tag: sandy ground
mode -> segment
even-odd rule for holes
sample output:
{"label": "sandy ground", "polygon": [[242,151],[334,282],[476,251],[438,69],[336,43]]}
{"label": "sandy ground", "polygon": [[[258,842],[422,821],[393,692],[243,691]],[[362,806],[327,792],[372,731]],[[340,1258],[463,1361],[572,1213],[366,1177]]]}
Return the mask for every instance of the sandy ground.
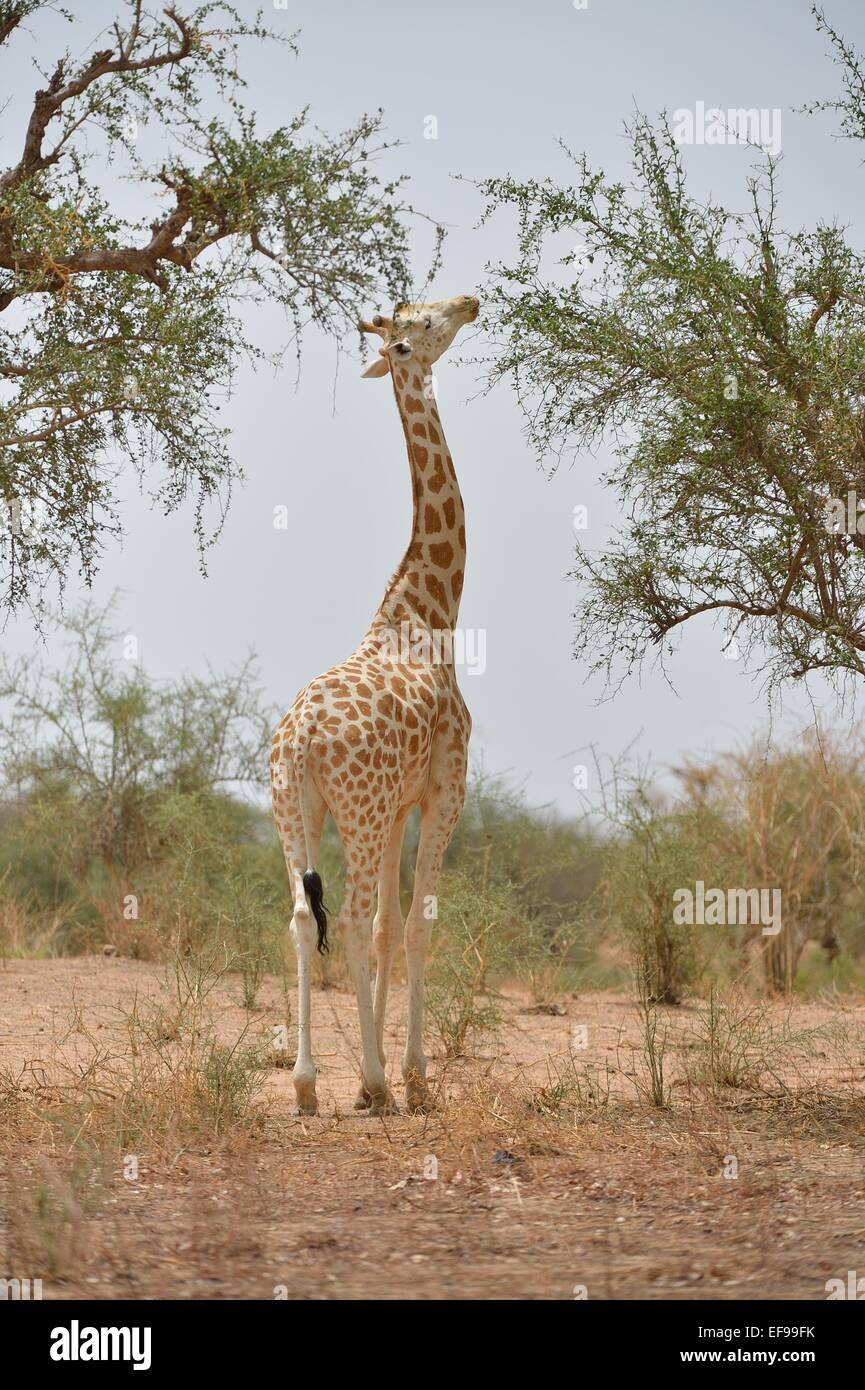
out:
{"label": "sandy ground", "polygon": [[[530,1012],[527,999],[508,995],[502,1032],[479,1056],[445,1063],[430,1044],[442,1104],[429,1116],[358,1117],[351,1106],[357,1089],[357,1036],[352,995],[341,988],[315,992],[314,1018],[321,1116],[294,1118],[290,1073],[273,1067],[256,1102],[254,1121],[221,1137],[168,1138],[131,1156],[110,1147],[82,1187],[64,1176],[97,1122],[85,1105],[74,1133],[39,1122],[52,1084],[74,1089],[93,1064],[94,1048],[121,1049],[132,1004],[163,997],[164,970],[121,959],[87,958],[0,964],[0,1071],[6,1079],[0,1111],[0,1277],[42,1277],[45,1298],[326,1298],[573,1299],[584,1288],[589,1298],[826,1299],[826,1280],[865,1270],[865,1108],[863,1101],[865,1005],[860,1001],[773,1007],[773,1022],[807,1034],[783,1064],[796,1095],[768,1096],[747,1089],[697,1097],[685,1077],[696,1011],[669,1010],[668,1068],[672,1104],[662,1111],[647,1105],[634,1088],[642,1076],[639,1020],[626,997],[601,992],[564,1000],[560,1016]],[[245,1026],[265,1038],[283,1017],[281,986],[266,979],[251,1020],[241,1007],[238,978],[229,976],[207,997],[207,1014],[221,1039],[235,1040]],[[551,1102],[557,1068],[569,1059],[611,1089],[600,1113]],[[395,986],[389,1014],[388,1049],[397,1098],[405,994]],[[45,1186],[51,1193],[50,1211],[63,1210],[62,1233],[31,1228]],[[839,1026],[857,1041],[839,1050],[812,1031]],[[844,1102],[814,1099],[820,1089],[848,1097]]]}

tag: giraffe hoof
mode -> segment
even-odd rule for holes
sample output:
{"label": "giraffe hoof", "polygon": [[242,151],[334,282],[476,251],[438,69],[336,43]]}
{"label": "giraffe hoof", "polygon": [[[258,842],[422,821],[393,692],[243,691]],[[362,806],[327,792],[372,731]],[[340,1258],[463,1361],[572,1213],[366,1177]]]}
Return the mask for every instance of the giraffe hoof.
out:
{"label": "giraffe hoof", "polygon": [[318,1103],[314,1087],[306,1086],[296,1086],[296,1097],[297,1105],[293,1112],[295,1116],[302,1115],[310,1116],[318,1114]]}
{"label": "giraffe hoof", "polygon": [[434,1112],[436,1108],[435,1102],[425,1087],[409,1086],[406,1090],[406,1104],[409,1112],[415,1114],[428,1114]]}
{"label": "giraffe hoof", "polygon": [[364,1117],[373,1117],[400,1113],[400,1108],[396,1100],[389,1092],[383,1095],[370,1096],[368,1101],[361,1107],[356,1106]]}
{"label": "giraffe hoof", "polygon": [[431,1096],[426,1093],[407,1097],[407,1109],[409,1113],[416,1114],[430,1114],[435,1112],[437,1108],[435,1103]]}
{"label": "giraffe hoof", "polygon": [[404,1079],[407,1109],[412,1113],[430,1113],[435,1107],[426,1082],[425,1071],[421,1071],[418,1067],[410,1067],[405,1070]]}

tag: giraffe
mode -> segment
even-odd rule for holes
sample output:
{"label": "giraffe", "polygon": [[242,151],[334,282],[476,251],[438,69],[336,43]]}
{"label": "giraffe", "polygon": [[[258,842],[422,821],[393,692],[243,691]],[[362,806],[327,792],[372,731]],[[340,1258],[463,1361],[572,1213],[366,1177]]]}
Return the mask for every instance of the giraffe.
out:
{"label": "giraffe", "polygon": [[[414,496],[411,540],[359,647],[345,662],[313,680],[300,693],[275,732],[271,755],[272,802],[294,900],[290,930],[297,956],[298,1044],[293,1076],[299,1114],[317,1114],[316,1072],[311,1043],[310,970],[314,948],[326,952],[328,923],[321,880],[315,865],[325,814],[329,809],[339,833],[346,862],[345,892],[338,920],[357,1001],[362,1050],[361,1085],[355,1107],[375,1116],[397,1108],[385,1077],[384,1020],[392,962],[403,931],[399,891],[400,852],[406,821],[414,805],[420,806],[420,830],[413,896],[404,931],[408,995],[407,1035],[402,1067],[408,1109],[423,1110],[429,1105],[423,1047],[424,975],[442,859],[464,804],[470,717],[457,685],[452,642],[463,585],[465,558],[464,508],[432,389],[431,369],[464,325],[476,320],[480,302],[469,295],[431,304],[397,304],[392,319],[378,314],[359,328],[383,339],[376,358],[362,374],[367,379],[390,375],[406,441]],[[376,958],[374,998],[370,977],[370,934]]]}

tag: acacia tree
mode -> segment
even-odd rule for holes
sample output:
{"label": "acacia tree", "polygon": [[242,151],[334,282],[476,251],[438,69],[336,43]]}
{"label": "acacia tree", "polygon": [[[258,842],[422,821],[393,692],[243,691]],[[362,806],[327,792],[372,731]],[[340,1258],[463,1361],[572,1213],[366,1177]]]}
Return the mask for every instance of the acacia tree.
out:
{"label": "acacia tree", "polygon": [[[14,155],[0,183],[0,603],[39,605],[48,578],[63,580],[76,565],[89,581],[106,540],[121,529],[115,498],[121,468],[136,468],[166,513],[193,498],[199,551],[214,539],[237,470],[215,400],[226,391],[241,353],[257,354],[238,320],[243,301],[274,301],[287,312],[294,343],[308,323],[336,336],[354,323],[363,304],[382,291],[401,297],[408,284],[406,213],[400,182],[381,183],[374,170],[374,156],[382,149],[380,112],[333,138],[311,130],[304,110],[283,127],[263,134],[243,102],[237,49],[247,40],[281,41],[277,35],[218,0],[184,11],[174,7],[155,14],[140,0],[127,0],[124,21],[114,24],[110,43],[75,61],[67,54],[45,69],[24,129],[13,135],[4,116],[3,140]],[[104,184],[108,170],[117,163],[141,192],[142,217],[133,221],[112,208]],[[0,60],[29,17],[44,7],[41,0],[0,0]],[[162,157],[150,167],[141,158],[135,134],[145,127],[159,132]],[[216,503],[217,523],[210,533],[204,517],[208,503]]]}
{"label": "acacia tree", "polygon": [[[520,217],[517,261],[495,267],[488,292],[498,344],[490,375],[513,380],[534,446],[546,457],[611,442],[615,460],[604,481],[617,492],[625,521],[599,554],[579,543],[575,576],[584,583],[575,651],[605,673],[634,667],[653,649],[665,658],[681,625],[700,614],[714,614],[774,683],[821,668],[836,676],[865,674],[865,535],[836,521],[832,499],[865,498],[865,260],[834,222],[787,234],[778,224],[777,160],[759,150],[744,215],[698,199],[688,190],[680,151],[668,123],[638,116],[629,128],[634,178],[627,184],[612,182],[576,157],[574,185],[505,179],[486,180],[487,214],[507,205]],[[865,134],[865,85],[846,46],[829,32],[849,79],[844,105],[850,134]],[[541,269],[565,231],[572,246],[552,276]]]}

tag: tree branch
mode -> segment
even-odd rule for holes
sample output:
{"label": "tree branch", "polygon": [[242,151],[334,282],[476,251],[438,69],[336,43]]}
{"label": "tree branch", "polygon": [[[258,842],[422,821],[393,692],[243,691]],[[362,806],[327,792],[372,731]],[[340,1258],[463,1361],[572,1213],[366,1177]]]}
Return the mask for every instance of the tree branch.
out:
{"label": "tree branch", "polygon": [[65,83],[66,59],[61,59],[57,64],[47,87],[36,92],[20,161],[0,176],[0,190],[13,188],[34,174],[51,166],[58,158],[59,146],[46,155],[42,150],[47,127],[64,105],[82,94],[102,77],[157,68],[183,61],[192,51],[196,36],[188,22],[171,6],[163,12],[177,26],[181,42],[162,53],[152,52],[142,59],[134,59],[131,55],[140,31],[137,17],[125,44],[120,44],[116,58],[114,48],[95,52],[77,77]]}

